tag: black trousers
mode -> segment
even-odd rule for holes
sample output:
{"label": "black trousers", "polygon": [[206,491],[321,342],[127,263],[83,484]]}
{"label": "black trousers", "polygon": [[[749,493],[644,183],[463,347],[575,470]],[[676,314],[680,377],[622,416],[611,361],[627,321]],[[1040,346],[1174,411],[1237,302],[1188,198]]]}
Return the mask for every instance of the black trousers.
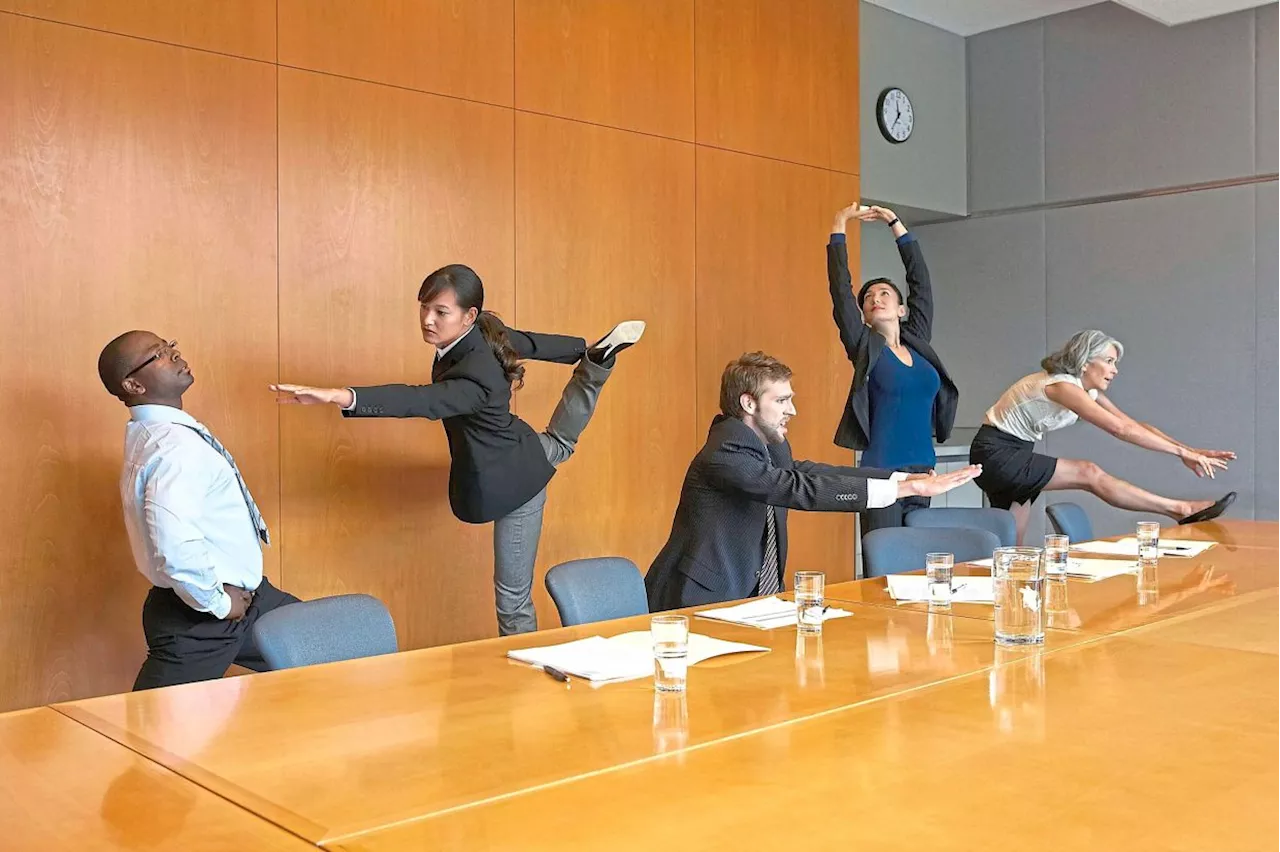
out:
{"label": "black trousers", "polygon": [[171,589],[153,587],[148,594],[142,612],[143,628],[148,647],[148,654],[135,680],[134,691],[220,678],[233,663],[258,671],[265,670],[265,662],[251,638],[251,628],[260,616],[283,605],[300,602],[298,598],[276,588],[264,577],[244,617],[238,621],[231,621],[193,610]]}
{"label": "black trousers", "polygon": [[[921,496],[913,496],[900,499],[887,507],[866,510],[858,515],[862,537],[876,529],[904,526],[905,515],[917,509],[929,507],[932,498]],[[926,473],[932,468],[923,466],[906,466],[897,469],[907,473]]]}

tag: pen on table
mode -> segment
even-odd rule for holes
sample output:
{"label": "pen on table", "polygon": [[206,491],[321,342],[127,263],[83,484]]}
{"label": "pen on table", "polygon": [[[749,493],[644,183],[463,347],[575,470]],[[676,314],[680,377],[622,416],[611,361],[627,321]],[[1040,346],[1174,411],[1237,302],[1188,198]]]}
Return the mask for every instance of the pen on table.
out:
{"label": "pen on table", "polygon": [[551,677],[555,680],[564,683],[568,686],[570,685],[570,678],[566,673],[554,667],[550,666],[544,665],[543,670]]}
{"label": "pen on table", "polygon": [[955,594],[967,587],[967,583],[954,587],[952,590],[952,594]]}

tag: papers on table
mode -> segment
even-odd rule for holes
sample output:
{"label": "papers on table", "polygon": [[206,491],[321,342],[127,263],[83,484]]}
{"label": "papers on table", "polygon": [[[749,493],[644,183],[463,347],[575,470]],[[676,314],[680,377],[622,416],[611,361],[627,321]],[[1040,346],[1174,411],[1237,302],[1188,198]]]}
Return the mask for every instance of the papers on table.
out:
{"label": "papers on table", "polygon": [[1096,581],[1119,575],[1136,573],[1138,567],[1136,561],[1132,562],[1127,560],[1079,558],[1071,557],[1068,561],[1067,577],[1091,581]]}
{"label": "papers on table", "polygon": [[[952,584],[952,603],[994,604],[993,580],[990,576],[953,577]],[[889,594],[899,603],[928,602],[928,577],[920,575],[894,574],[886,577]]]}
{"label": "papers on table", "polygon": [[[770,629],[797,625],[796,604],[792,601],[783,600],[775,596],[769,596],[737,605],[710,610],[705,610],[694,613],[700,617],[763,629]],[[823,621],[850,616],[849,612],[829,606],[824,613]]]}
{"label": "papers on table", "polygon": [[[652,676],[654,672],[654,660],[651,634],[647,631],[636,631],[608,638],[594,636],[561,644],[508,651],[509,658],[539,666],[550,666],[571,675],[589,680],[594,684],[629,680]],[[688,648],[688,663],[692,665],[717,656],[735,653],[770,650],[764,647],[726,641],[690,632]]]}
{"label": "papers on table", "polygon": [[[1138,555],[1137,537],[1127,537],[1116,541],[1095,541],[1072,544],[1070,550],[1109,555],[1130,556],[1136,559]],[[1216,545],[1215,541],[1169,540],[1159,542],[1159,556],[1186,557],[1198,556]]]}

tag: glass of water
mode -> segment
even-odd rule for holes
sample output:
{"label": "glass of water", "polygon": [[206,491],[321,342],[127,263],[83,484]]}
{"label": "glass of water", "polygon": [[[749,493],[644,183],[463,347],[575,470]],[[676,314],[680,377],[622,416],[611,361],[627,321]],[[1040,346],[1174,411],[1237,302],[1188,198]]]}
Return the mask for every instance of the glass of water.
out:
{"label": "glass of water", "polygon": [[688,617],[681,615],[659,615],[651,619],[651,633],[655,662],[655,689],[662,692],[679,692],[685,690],[688,664],[688,648],[689,626]]}
{"label": "glass of water", "polygon": [[1044,553],[1042,548],[1028,547],[1003,547],[995,550],[993,558],[995,640],[998,645],[1016,645],[1041,644],[1044,640]]}
{"label": "glass of water", "polygon": [[1159,535],[1160,525],[1156,522],[1138,522],[1137,527],[1138,557],[1140,565],[1147,563],[1155,564],[1158,560],[1159,552]]}
{"label": "glass of water", "polygon": [[928,584],[928,601],[930,608],[950,608],[952,596],[952,577],[954,561],[953,553],[926,553],[926,563],[925,567]]}
{"label": "glass of water", "polygon": [[821,633],[823,620],[825,576],[822,572],[812,572],[804,571],[794,573],[794,594],[797,610],[797,626],[800,633],[810,635]]}
{"label": "glass of water", "polygon": [[1050,534],[1045,536],[1044,552],[1045,556],[1045,574],[1051,579],[1065,579],[1067,575],[1070,541],[1067,535]]}

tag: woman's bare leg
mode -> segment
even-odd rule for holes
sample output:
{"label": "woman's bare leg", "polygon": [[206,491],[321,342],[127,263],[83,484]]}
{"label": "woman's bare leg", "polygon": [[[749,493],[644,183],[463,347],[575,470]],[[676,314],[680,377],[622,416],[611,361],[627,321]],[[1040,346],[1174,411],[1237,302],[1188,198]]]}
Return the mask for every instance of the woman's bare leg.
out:
{"label": "woman's bare leg", "polygon": [[1017,533],[1016,542],[1019,547],[1023,546],[1026,530],[1029,520],[1032,501],[1025,503],[1013,503],[1010,507],[1010,512],[1014,515]]}
{"label": "woman's bare leg", "polygon": [[1098,465],[1090,461],[1074,459],[1059,459],[1053,477],[1043,490],[1086,490],[1111,505],[1125,510],[1158,513],[1177,520],[1213,505],[1214,501],[1196,501],[1178,500],[1161,496],[1145,490],[1109,474]]}

